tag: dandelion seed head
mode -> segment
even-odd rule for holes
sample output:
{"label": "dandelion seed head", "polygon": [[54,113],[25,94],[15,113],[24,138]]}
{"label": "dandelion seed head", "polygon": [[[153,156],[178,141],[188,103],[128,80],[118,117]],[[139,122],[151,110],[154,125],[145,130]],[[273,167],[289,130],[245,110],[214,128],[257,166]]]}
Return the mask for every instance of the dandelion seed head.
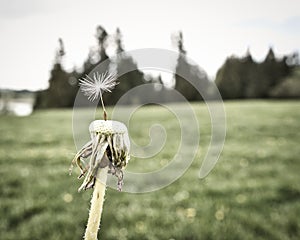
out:
{"label": "dandelion seed head", "polygon": [[89,100],[93,101],[101,97],[103,92],[111,92],[112,89],[118,84],[116,80],[117,76],[116,72],[114,72],[108,73],[107,71],[104,73],[98,74],[100,73],[96,72],[93,74],[93,78],[87,75],[86,76],[79,80],[79,84],[84,95],[88,97]]}

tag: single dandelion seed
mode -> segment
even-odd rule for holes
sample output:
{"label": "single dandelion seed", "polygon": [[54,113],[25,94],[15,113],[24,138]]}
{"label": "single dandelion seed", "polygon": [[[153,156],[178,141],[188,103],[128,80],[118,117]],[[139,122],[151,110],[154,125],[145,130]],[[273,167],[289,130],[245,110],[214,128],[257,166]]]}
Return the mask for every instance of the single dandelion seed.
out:
{"label": "single dandelion seed", "polygon": [[104,120],[107,120],[107,114],[104,103],[102,95],[105,92],[111,92],[115,87],[118,83],[116,80],[117,80],[117,76],[116,72],[112,72],[110,73],[106,71],[107,72],[99,74],[98,72],[93,73],[93,78],[92,78],[88,75],[79,80],[79,84],[84,95],[87,96],[90,101],[94,101],[100,97],[102,108],[103,108]]}

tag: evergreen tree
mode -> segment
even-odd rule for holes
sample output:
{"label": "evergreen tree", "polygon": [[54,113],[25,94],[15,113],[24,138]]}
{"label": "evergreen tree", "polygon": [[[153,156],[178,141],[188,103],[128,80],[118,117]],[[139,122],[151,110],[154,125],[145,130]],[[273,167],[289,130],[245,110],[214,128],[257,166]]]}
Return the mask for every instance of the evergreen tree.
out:
{"label": "evergreen tree", "polygon": [[[100,67],[102,69],[97,69],[97,71],[101,72],[105,72],[110,62],[108,56],[106,52],[107,42],[108,35],[105,29],[100,25],[96,27],[96,32],[95,36],[97,40],[98,44],[95,48],[91,48],[89,52],[88,56],[83,65],[83,71],[82,76],[84,76],[92,72],[96,66]],[[108,59],[109,60],[105,62],[105,65],[103,62]],[[99,66],[100,64],[101,62],[101,66]]]}
{"label": "evergreen tree", "polygon": [[[109,94],[104,94],[105,101],[108,105],[112,105],[116,104],[119,99],[128,91],[133,88],[144,83],[144,76],[142,72],[138,70],[137,64],[136,64],[131,56],[124,52],[124,49],[122,41],[122,34],[119,28],[117,28],[114,39],[116,46],[116,53],[117,55],[115,59],[111,64],[110,69],[117,71],[119,84],[115,88],[113,92]],[[127,99],[123,102],[128,104],[131,103],[137,103],[139,99],[133,96],[127,96]],[[127,71],[133,69],[137,70],[127,72]]]}
{"label": "evergreen tree", "polygon": [[239,72],[239,64],[240,64],[238,59],[234,57],[229,57],[225,62],[222,67],[218,70],[216,77],[216,83],[222,96],[222,98],[227,99],[241,98],[242,96],[241,91],[242,87],[241,85],[242,83]]}
{"label": "evergreen tree", "polygon": [[63,58],[65,55],[65,51],[63,41],[61,38],[57,41],[59,42],[59,46],[56,52],[55,57],[54,64],[52,69],[50,73],[49,86],[47,90],[39,92],[36,97],[35,108],[42,108],[46,107],[51,108],[72,107],[78,88],[77,84],[70,84],[70,79],[71,75],[65,71],[62,65]]}
{"label": "evergreen tree", "polygon": [[240,59],[238,59],[238,74],[240,78],[240,94],[239,98],[253,98],[257,97],[258,89],[260,86],[259,82],[260,80],[256,70],[257,70],[257,64],[253,59],[249,48],[248,48],[245,56]]}
{"label": "evergreen tree", "polygon": [[[88,75],[93,78],[93,75],[95,72],[104,73],[109,70],[109,66],[111,62],[106,52],[108,35],[107,31],[100,25],[96,27],[96,32],[95,37],[97,41],[97,46],[94,46],[90,48],[88,55],[85,61],[84,61],[82,69],[83,69],[81,73],[75,72],[73,72],[73,78],[80,79],[87,76]],[[91,103],[82,95],[79,95],[79,98],[77,98],[77,104],[80,106],[90,106]]]}
{"label": "evergreen tree", "polygon": [[274,52],[272,48],[270,48],[264,62],[261,64],[262,72],[263,77],[264,75],[265,81],[265,90],[264,97],[268,97],[270,89],[271,89],[276,85],[281,83],[284,77],[288,76],[291,72],[291,67],[288,66],[286,62],[286,56],[281,59],[276,59],[275,56]]}
{"label": "evergreen tree", "polygon": [[96,37],[98,41],[99,51],[100,62],[101,62],[107,59],[108,57],[106,53],[106,42],[108,35],[106,31],[103,27],[99,25],[96,30]]}
{"label": "evergreen tree", "polygon": [[[209,81],[206,75],[197,65],[193,65],[188,62],[186,56],[186,51],[183,45],[183,35],[180,31],[178,35],[175,39],[175,43],[179,52],[179,54],[175,71],[176,72],[175,76],[175,89],[183,95],[187,100],[192,101],[201,100],[203,96],[201,96],[197,89],[192,85],[194,85],[202,89],[202,93],[206,94],[209,87]],[[188,80],[184,79],[179,73],[183,74],[187,76]]]}
{"label": "evergreen tree", "polygon": [[116,53],[118,54],[124,51],[122,40],[122,34],[119,28],[116,29],[115,37],[115,41],[117,46],[116,49]]}

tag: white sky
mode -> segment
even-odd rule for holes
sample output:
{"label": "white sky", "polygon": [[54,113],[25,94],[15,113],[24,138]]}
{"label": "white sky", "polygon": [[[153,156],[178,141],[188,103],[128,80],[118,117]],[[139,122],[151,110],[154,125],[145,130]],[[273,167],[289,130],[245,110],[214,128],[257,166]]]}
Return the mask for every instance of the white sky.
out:
{"label": "white sky", "polygon": [[62,37],[64,41],[67,54],[65,60],[66,67],[70,69],[75,65],[79,68],[87,55],[90,47],[97,45],[94,36],[96,26],[100,24],[111,34],[119,26],[122,32],[125,50],[132,50],[142,48],[162,48],[174,50],[171,40],[171,33],[182,30],[184,38],[184,45],[190,58],[199,64],[210,76],[214,76],[227,57],[233,54],[240,56],[244,55],[249,46],[254,59],[262,60],[268,51],[269,46],[273,46],[276,53],[280,55],[300,50],[300,0],[253,0],[249,1],[233,0],[211,0],[207,1],[199,0],[153,0],[149,1],[141,0],[36,0],[0,0],[0,72],[1,76],[0,88],[29,89],[34,90],[48,87],[49,72],[51,68],[58,43],[57,38]]}

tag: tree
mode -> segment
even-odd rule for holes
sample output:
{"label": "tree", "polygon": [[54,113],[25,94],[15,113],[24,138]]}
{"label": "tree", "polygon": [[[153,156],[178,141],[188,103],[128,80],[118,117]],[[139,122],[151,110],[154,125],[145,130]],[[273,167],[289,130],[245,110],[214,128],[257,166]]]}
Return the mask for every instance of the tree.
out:
{"label": "tree", "polygon": [[70,80],[71,74],[65,71],[62,65],[62,62],[65,55],[65,51],[63,41],[60,37],[58,41],[59,42],[59,46],[55,54],[54,64],[50,73],[49,86],[47,90],[39,92],[36,97],[35,108],[46,108],[44,107],[53,108],[68,107],[72,107],[78,88],[77,84],[70,84]]}
{"label": "tree", "polygon": [[[115,105],[120,98],[128,91],[131,89],[144,83],[144,76],[142,72],[138,70],[137,64],[135,63],[133,59],[129,54],[125,53],[122,40],[122,33],[118,27],[114,36],[114,40],[116,45],[116,57],[113,62],[110,63],[109,69],[117,72],[118,76],[118,80],[119,84],[117,85],[112,93],[108,94],[105,93],[104,96],[105,102],[109,105]],[[123,102],[128,104],[131,103],[137,103],[138,99],[133,96],[127,96],[127,99]],[[132,69],[136,69],[128,72],[127,71]]]}
{"label": "tree", "polygon": [[269,94],[270,89],[277,85],[281,83],[283,79],[291,73],[291,67],[287,65],[286,61],[287,59],[285,56],[281,59],[276,59],[275,56],[274,52],[272,48],[270,48],[264,62],[261,63],[262,73],[265,79],[265,81],[266,87],[265,85],[266,92],[264,95],[264,97],[268,96]]}
{"label": "tree", "polygon": [[299,66],[298,66],[294,68],[291,74],[287,77],[286,77],[278,84],[270,90],[269,95],[274,98],[300,98],[300,70]]}
{"label": "tree", "polygon": [[[183,45],[183,35],[180,31],[177,36],[173,36],[173,39],[177,47],[179,54],[175,71],[175,89],[179,92],[189,101],[195,101],[200,100],[205,96],[201,96],[197,89],[193,86],[196,86],[203,91],[202,93],[206,94],[209,87],[209,81],[206,74],[197,65],[193,65],[189,63],[186,57],[186,51]],[[184,74],[189,79],[185,79],[178,74]]]}
{"label": "tree", "polygon": [[242,83],[239,72],[239,61],[238,59],[234,57],[229,57],[225,62],[222,67],[218,70],[216,77],[216,83],[222,96],[222,98],[227,99],[241,98],[242,97],[241,90],[242,89],[241,85]]}

